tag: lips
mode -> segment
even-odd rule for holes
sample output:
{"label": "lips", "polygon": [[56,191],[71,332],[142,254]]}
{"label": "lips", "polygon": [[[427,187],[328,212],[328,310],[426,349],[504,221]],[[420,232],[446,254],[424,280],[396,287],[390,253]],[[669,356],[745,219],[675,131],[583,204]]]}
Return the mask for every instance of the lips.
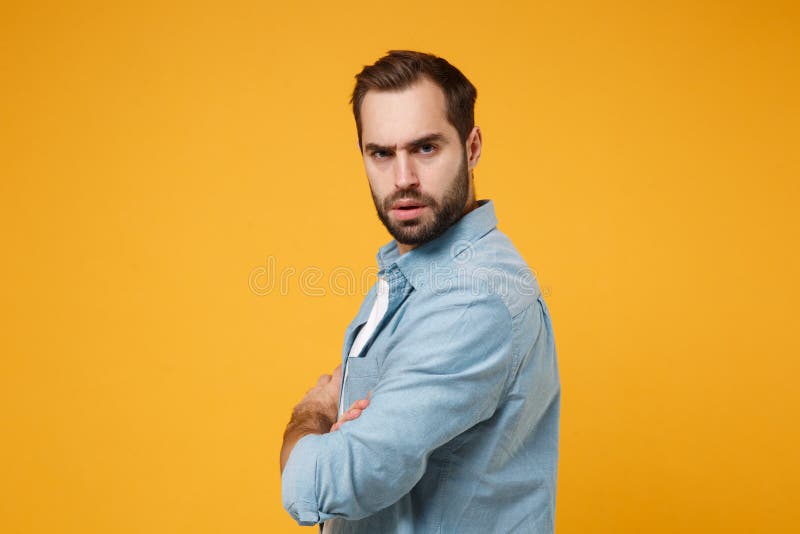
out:
{"label": "lips", "polygon": [[402,199],[397,201],[392,205],[391,209],[402,210],[407,210],[424,207],[425,203],[420,201],[409,199]]}
{"label": "lips", "polygon": [[405,221],[414,219],[422,215],[427,206],[423,202],[409,199],[401,199],[392,204],[391,211],[395,218],[399,220]]}

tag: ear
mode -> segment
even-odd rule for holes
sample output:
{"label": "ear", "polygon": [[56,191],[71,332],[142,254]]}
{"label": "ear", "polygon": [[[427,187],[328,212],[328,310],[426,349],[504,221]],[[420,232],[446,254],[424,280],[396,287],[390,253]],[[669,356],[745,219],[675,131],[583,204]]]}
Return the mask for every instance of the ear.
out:
{"label": "ear", "polygon": [[482,146],[482,136],[480,128],[476,124],[466,139],[466,147],[469,170],[473,170],[476,166],[480,158]]}

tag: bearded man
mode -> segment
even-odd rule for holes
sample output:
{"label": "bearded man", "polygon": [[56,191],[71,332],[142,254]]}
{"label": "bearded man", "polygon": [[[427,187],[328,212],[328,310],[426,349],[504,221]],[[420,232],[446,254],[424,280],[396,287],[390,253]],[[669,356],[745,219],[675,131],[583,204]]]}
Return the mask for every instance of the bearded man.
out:
{"label": "bearded man", "polygon": [[413,51],[392,51],[357,75],[352,101],[360,148],[377,215],[394,239],[377,251],[378,278],[346,331],[341,364],[331,375],[323,375],[295,408],[286,430],[281,455],[283,506],[300,525],[322,524],[325,533],[553,533],[557,473],[560,388],[552,323],[537,281],[509,238],[498,230],[493,201],[476,199],[473,171],[481,156],[482,132],[474,123],[475,86],[444,58]]}

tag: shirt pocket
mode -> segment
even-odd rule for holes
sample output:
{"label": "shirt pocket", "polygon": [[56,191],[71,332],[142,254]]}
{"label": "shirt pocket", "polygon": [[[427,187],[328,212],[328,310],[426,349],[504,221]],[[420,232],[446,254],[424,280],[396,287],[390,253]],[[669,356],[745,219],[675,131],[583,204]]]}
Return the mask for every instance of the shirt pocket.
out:
{"label": "shirt pocket", "polygon": [[357,400],[367,397],[368,392],[374,388],[378,381],[379,373],[377,362],[374,357],[367,355],[360,357],[351,357],[347,358],[347,375],[343,393],[343,410],[347,409]]}

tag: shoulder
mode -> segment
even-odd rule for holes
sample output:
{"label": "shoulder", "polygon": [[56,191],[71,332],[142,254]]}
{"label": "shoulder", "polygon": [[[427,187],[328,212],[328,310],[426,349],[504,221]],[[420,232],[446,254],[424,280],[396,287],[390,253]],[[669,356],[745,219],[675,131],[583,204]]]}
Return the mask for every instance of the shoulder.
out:
{"label": "shoulder", "polygon": [[499,309],[503,308],[509,317],[513,317],[531,306],[541,294],[540,288],[534,272],[527,264],[509,238],[499,230],[495,228],[476,241],[462,244],[459,251],[448,264],[431,270],[430,274],[420,288],[420,301],[435,302],[445,305],[449,302]]}

